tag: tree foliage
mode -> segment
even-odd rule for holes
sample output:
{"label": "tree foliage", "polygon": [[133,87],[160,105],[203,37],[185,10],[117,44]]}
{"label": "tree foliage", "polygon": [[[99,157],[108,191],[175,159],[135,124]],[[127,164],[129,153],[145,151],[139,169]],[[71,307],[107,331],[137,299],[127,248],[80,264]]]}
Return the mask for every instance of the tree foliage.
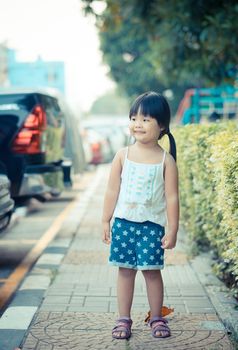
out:
{"label": "tree foliage", "polygon": [[98,98],[93,104],[90,111],[90,114],[95,114],[93,115],[99,114],[115,116],[116,115],[123,115],[127,116],[128,114],[129,109],[129,105],[128,101],[126,97],[121,95],[115,91],[111,91],[107,93],[106,93]]}
{"label": "tree foliage", "polygon": [[[194,85],[207,85],[220,84],[226,82],[232,82],[235,78],[236,67],[238,60],[238,24],[237,20],[238,10],[237,2],[233,0],[185,0],[179,1],[173,0],[169,1],[157,0],[145,2],[141,18],[144,22],[148,23],[150,30],[150,41],[153,47],[153,53],[152,62],[159,62],[163,69],[165,79],[169,81],[179,80]],[[137,4],[140,2],[136,0]]]}
{"label": "tree foliage", "polygon": [[[166,87],[160,83],[159,77],[150,60],[150,51],[149,44],[145,37],[144,31],[136,23],[133,27],[129,21],[115,31],[101,31],[100,38],[101,36],[101,48],[104,53],[104,58],[110,67],[112,76],[122,89],[126,91],[129,96],[133,97],[147,90],[160,90]],[[130,37],[128,34],[130,31]]]}
{"label": "tree foliage", "polygon": [[111,69],[111,75],[128,94],[132,96],[148,89],[155,89],[160,90],[167,87],[206,86],[233,82],[237,71],[238,53],[238,6],[236,0],[135,0],[128,1],[122,0],[100,0],[106,4],[105,10],[99,15],[95,13],[93,7],[95,0],[81,0],[85,5],[85,11],[95,14],[101,39],[101,47],[106,61]]}

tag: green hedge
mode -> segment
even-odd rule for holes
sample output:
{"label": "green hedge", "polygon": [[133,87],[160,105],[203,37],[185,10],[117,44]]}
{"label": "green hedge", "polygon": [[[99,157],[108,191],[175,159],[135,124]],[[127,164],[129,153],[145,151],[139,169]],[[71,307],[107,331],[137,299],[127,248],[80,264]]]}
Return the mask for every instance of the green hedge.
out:
{"label": "green hedge", "polygon": [[197,251],[206,249],[212,249],[217,259],[216,268],[217,273],[226,278],[227,282],[235,288],[238,286],[238,128],[236,123],[227,122],[226,124],[187,125],[179,127],[174,130],[174,134],[176,139],[178,152],[178,161],[180,184],[181,218],[191,239],[193,250]]}

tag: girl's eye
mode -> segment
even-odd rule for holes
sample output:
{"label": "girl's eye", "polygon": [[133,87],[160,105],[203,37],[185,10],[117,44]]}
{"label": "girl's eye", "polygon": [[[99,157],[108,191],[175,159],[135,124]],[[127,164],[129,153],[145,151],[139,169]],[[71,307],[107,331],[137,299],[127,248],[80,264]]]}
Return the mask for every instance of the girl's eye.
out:
{"label": "girl's eye", "polygon": [[135,121],[137,119],[135,117],[131,117],[131,121]]}
{"label": "girl's eye", "polygon": [[147,122],[151,121],[149,120],[151,119],[146,118],[142,121]]}

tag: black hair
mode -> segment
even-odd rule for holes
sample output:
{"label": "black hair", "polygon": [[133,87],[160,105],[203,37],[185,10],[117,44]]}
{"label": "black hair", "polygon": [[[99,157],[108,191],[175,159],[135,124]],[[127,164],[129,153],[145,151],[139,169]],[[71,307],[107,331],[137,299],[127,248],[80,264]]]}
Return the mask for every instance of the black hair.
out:
{"label": "black hair", "polygon": [[149,116],[157,120],[159,125],[165,129],[161,131],[158,139],[160,139],[166,134],[168,135],[170,146],[170,152],[176,162],[176,145],[175,140],[173,136],[170,131],[169,127],[171,118],[170,108],[166,98],[162,95],[153,91],[149,91],[137,97],[131,107],[129,114],[129,118],[138,114],[139,113],[145,116]]}

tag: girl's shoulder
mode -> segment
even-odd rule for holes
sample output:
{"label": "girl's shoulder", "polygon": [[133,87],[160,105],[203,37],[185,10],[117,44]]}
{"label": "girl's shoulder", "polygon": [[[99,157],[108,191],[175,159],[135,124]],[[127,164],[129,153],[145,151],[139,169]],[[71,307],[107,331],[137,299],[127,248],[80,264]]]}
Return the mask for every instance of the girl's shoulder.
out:
{"label": "girl's shoulder", "polygon": [[164,153],[165,151],[165,162],[175,162],[174,158],[173,157],[167,150],[163,150]]}
{"label": "girl's shoulder", "polygon": [[116,156],[121,157],[125,157],[128,151],[128,147],[124,147],[120,149],[119,149],[116,154]]}
{"label": "girl's shoulder", "polygon": [[167,166],[167,168],[174,167],[172,168],[177,167],[176,162],[172,155],[168,152],[166,151],[164,163],[166,169]]}
{"label": "girl's shoulder", "polygon": [[124,147],[119,150],[117,152],[115,156],[116,159],[120,161],[123,166],[128,150],[128,147]]}

